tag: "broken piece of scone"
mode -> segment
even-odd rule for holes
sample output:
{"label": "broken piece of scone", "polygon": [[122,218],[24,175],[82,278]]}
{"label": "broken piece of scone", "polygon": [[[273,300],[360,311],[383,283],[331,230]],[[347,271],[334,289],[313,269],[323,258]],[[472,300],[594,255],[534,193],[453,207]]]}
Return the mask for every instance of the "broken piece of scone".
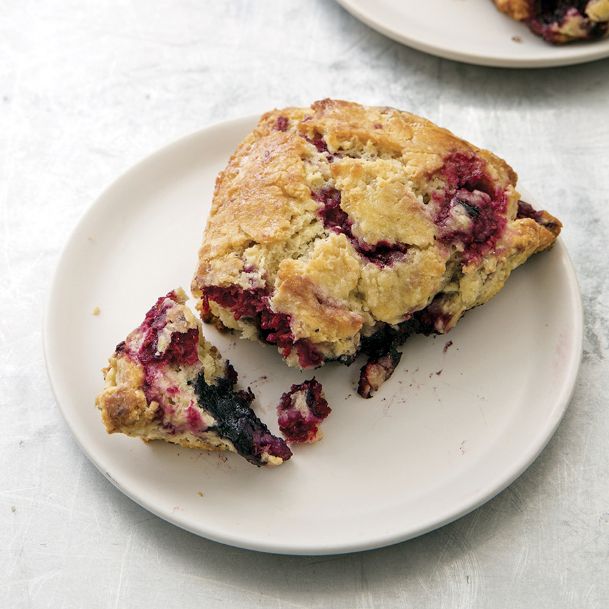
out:
{"label": "broken piece of scone", "polygon": [[289,443],[314,443],[321,439],[323,434],[320,429],[321,424],[331,412],[321,384],[314,378],[299,384],[293,384],[290,390],[282,395],[277,409],[279,428]]}
{"label": "broken piece of scone", "polygon": [[517,175],[507,163],[489,151],[478,148],[421,117],[389,107],[369,107],[350,102],[326,99],[306,107],[275,110],[263,115],[254,130],[241,142],[217,181],[192,290],[203,319],[238,332],[244,337],[274,345],[290,367],[314,368],[332,360],[350,364],[360,352],[371,358],[363,369],[358,391],[367,398],[390,376],[399,361],[398,346],[413,332],[444,333],[452,329],[466,311],[488,301],[502,289],[511,272],[534,254],[551,247],[560,231],[562,223],[545,211],[537,211],[521,199],[516,187]]}
{"label": "broken piece of scone", "polygon": [[606,37],[609,32],[609,0],[493,0],[496,6],[502,11],[514,19],[527,23],[531,31],[553,44],[563,44],[571,42],[590,40],[596,40]]}
{"label": "broken piece of scone", "polygon": [[96,401],[108,433],[118,432],[146,440],[162,440],[191,448],[236,452],[255,465],[279,465],[291,457],[291,452],[284,440],[271,434],[265,424],[260,421],[250,406],[254,396],[250,389],[240,390],[236,388],[237,374],[229,362],[223,359],[216,348],[204,339],[199,322],[185,304],[187,295],[179,289],[160,297],[147,314],[143,323],[118,345],[104,372],[106,386]]}

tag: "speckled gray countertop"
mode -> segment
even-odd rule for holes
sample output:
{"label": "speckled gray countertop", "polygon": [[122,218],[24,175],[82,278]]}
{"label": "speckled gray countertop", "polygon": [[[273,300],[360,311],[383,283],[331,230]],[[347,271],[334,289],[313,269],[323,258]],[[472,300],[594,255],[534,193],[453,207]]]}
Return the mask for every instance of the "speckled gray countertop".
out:
{"label": "speckled gray countertop", "polygon": [[[0,12],[0,394],[0,606],[15,609],[294,607],[348,609],[363,607],[428,608],[601,608],[609,608],[609,377],[606,364],[609,346],[609,60],[563,69],[520,71],[480,68],[445,61],[399,46],[359,23],[330,0],[184,0],[30,1],[4,0]],[[45,297],[60,251],[79,217],[105,186],[136,161],[170,141],[213,122],[287,104],[303,104],[327,96],[391,105],[420,113],[512,162],[526,188],[540,196],[565,223],[563,237],[577,269],[585,303],[585,352],[576,391],[563,423],[543,454],[516,483],[477,511],[442,529],[394,547],[342,557],[305,558],[264,555],[223,546],[179,530],[132,503],[99,474],[76,445],[54,401],[45,373],[41,343],[41,326]]]}

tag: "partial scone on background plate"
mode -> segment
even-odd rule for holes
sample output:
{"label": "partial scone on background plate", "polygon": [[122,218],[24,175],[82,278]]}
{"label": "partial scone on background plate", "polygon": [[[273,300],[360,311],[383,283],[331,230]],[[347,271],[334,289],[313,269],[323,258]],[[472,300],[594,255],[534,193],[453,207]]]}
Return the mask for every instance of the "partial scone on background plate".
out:
{"label": "partial scone on background plate", "polygon": [[561,44],[578,41],[602,39],[609,34],[609,0],[493,0],[495,4],[500,10],[516,20],[526,22],[532,31],[546,40],[554,44]]}
{"label": "partial scone on background plate", "polygon": [[236,452],[255,465],[278,465],[290,458],[292,453],[283,439],[273,436],[250,407],[255,395],[249,390],[236,389],[237,374],[233,368],[203,336],[200,323],[186,305],[186,294],[179,289],[160,297],[146,315],[145,319],[117,348],[104,372],[106,387],[96,400],[108,433],[118,432],[145,440],[162,440],[190,448]]}
{"label": "partial scone on background plate", "polygon": [[290,367],[313,368],[332,360],[350,364],[361,351],[370,357],[360,376],[359,394],[367,398],[390,376],[401,357],[396,348],[411,332],[444,333],[452,329],[466,311],[486,302],[501,289],[513,269],[553,244],[562,226],[556,218],[521,201],[516,189],[517,175],[507,163],[490,152],[475,147],[423,118],[390,107],[366,107],[355,103],[325,99],[307,108],[287,108],[263,114],[256,128],[243,140],[217,179],[212,206],[199,255],[199,265],[191,287],[203,319],[240,333],[244,337],[275,345]]}

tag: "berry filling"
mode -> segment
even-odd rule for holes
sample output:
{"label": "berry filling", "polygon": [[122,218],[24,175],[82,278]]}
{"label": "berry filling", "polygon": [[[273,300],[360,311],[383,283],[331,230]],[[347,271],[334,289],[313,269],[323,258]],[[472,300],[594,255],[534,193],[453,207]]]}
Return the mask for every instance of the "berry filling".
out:
{"label": "berry filling", "polygon": [[265,461],[264,454],[280,458],[285,462],[293,455],[283,439],[273,436],[263,422],[258,418],[250,407],[250,403],[254,396],[251,392],[235,391],[231,379],[225,378],[219,380],[217,384],[211,385],[207,383],[202,372],[197,376],[194,386],[200,405],[210,412],[217,421],[216,428],[219,435],[231,441],[238,453],[250,462],[256,465],[263,465]]}
{"label": "berry filling", "polygon": [[165,363],[179,365],[192,365],[198,361],[198,330],[190,329],[185,333],[175,332],[171,334],[170,343],[161,353],[158,349],[159,334],[167,324],[167,311],[177,303],[176,293],[172,291],[165,296],[159,298],[155,304],[147,313],[144,322],[138,327],[144,337],[136,356],[142,364],[153,363]]}
{"label": "berry filling", "polygon": [[535,11],[538,16],[537,18],[547,23],[561,21],[570,12],[574,10],[583,15],[589,0],[531,0],[535,7]]}
{"label": "berry filling", "polygon": [[[171,399],[179,393],[179,387],[171,386],[165,390],[159,387],[158,380],[168,366],[180,367],[185,366],[191,366],[198,363],[198,347],[199,337],[197,328],[190,328],[185,332],[173,331],[165,339],[169,341],[159,349],[159,340],[169,322],[166,314],[179,302],[175,292],[171,291],[165,296],[160,297],[146,315],[144,320],[137,331],[141,338],[136,349],[124,342],[116,346],[116,353],[124,353],[141,364],[144,370],[144,383],[143,390],[148,402],[156,401],[162,408],[160,415],[172,412]],[[171,433],[175,433],[175,427],[167,422],[167,428]],[[204,424],[200,420],[196,426],[197,430],[204,428]]]}
{"label": "berry filling", "polygon": [[543,213],[534,209],[529,203],[520,200],[518,203],[517,218],[520,219],[525,218],[529,218],[534,220],[540,224],[543,218]]}
{"label": "berry filling", "polygon": [[289,315],[272,311],[269,302],[269,295],[266,289],[260,288],[246,289],[236,286],[225,287],[213,286],[204,287],[203,304],[203,316],[210,314],[209,301],[215,302],[232,313],[235,320],[243,318],[250,319],[256,324],[261,339],[266,343],[276,345],[285,359],[295,349],[301,369],[318,367],[323,361],[323,357],[315,348],[311,342],[303,339],[295,340],[291,330]]}
{"label": "berry filling", "polygon": [[556,222],[556,219],[549,215],[547,212],[535,210],[530,204],[523,201],[518,201],[517,219],[528,218],[532,219],[537,223],[543,226],[555,234],[557,234],[560,230],[560,224]]}
{"label": "berry filling", "polygon": [[461,187],[471,191],[478,190],[491,194],[494,189],[491,181],[486,172],[486,164],[483,159],[471,153],[457,152],[453,152],[445,158],[443,166],[440,170],[440,174],[446,183],[446,188],[448,192],[454,192]]}
{"label": "berry filling", "polygon": [[371,335],[361,339],[360,351],[368,356],[368,362],[360,369],[360,377],[358,385],[358,394],[365,399],[370,398],[380,387],[383,383],[391,377],[401,358],[401,353],[397,351],[397,347],[404,343],[409,336],[422,330],[418,317],[414,317],[396,326],[383,325]]}
{"label": "berry filling", "polygon": [[451,319],[451,316],[443,312],[434,300],[427,308],[416,313],[409,319],[395,326],[384,324],[371,335],[361,339],[360,351],[368,356],[368,362],[360,369],[360,377],[358,385],[358,393],[361,397],[370,398],[380,387],[387,380],[391,377],[401,359],[401,353],[396,349],[414,334],[426,334],[443,333]]}
{"label": "berry filling", "polygon": [[345,234],[351,239],[353,239],[351,232],[352,223],[347,214],[340,206],[341,200],[341,195],[340,191],[332,187],[327,187],[316,193],[312,192],[312,198],[323,206],[318,212],[322,220],[325,228],[337,232]]}
{"label": "berry filling", "polygon": [[563,32],[568,31],[569,20],[573,20],[577,25],[576,29],[583,30],[581,37],[592,39],[601,38],[607,31],[608,23],[595,22],[588,18],[586,10],[591,0],[533,0],[535,17],[529,20],[529,27],[536,34],[542,36],[547,42],[564,42],[569,40],[571,35]]}
{"label": "berry filling", "polygon": [[[471,192],[464,189],[459,189],[450,200],[445,203],[436,217],[436,222],[441,230],[441,240],[446,243],[463,243],[466,261],[478,258],[491,249],[497,241],[506,224],[505,214],[506,204],[505,198],[492,199],[488,194],[477,190]],[[455,217],[463,216],[463,211],[468,222],[455,221]]]}
{"label": "berry filling", "polygon": [[371,359],[361,368],[357,392],[360,396],[367,399],[371,397],[380,387],[384,382],[390,378],[400,361],[401,357],[401,353],[392,348],[388,353],[375,359]]}
{"label": "berry filling", "polygon": [[357,252],[364,258],[382,268],[390,266],[403,258],[408,246],[402,243],[393,244],[387,241],[381,241],[375,244],[369,244],[355,237],[352,232],[353,223],[346,212],[340,207],[341,199],[340,191],[332,187],[327,187],[316,193],[312,193],[313,199],[322,205],[318,213],[322,220],[325,228],[334,232],[345,235],[350,241]]}
{"label": "berry filling", "polygon": [[279,131],[283,132],[287,131],[288,125],[289,125],[289,121],[287,117],[283,116],[278,116],[276,120],[274,128]]}
{"label": "berry filling", "polygon": [[314,378],[301,383],[292,385],[290,390],[282,395],[277,409],[279,426],[281,431],[289,442],[296,443],[312,443],[322,438],[318,427],[324,419],[330,414],[331,410],[325,398],[321,384]]}
{"label": "berry filling", "polygon": [[424,309],[416,314],[417,321],[419,325],[419,332],[426,335],[444,333],[452,320],[452,316],[442,310],[438,300],[435,300]]}
{"label": "berry filling", "polygon": [[147,345],[143,344],[139,354],[140,360],[145,363],[150,362],[155,362],[159,363],[163,362],[176,365],[192,365],[198,361],[197,344],[198,346],[198,331],[195,329],[191,329],[184,333],[174,332],[171,336],[171,341],[168,347],[162,355],[155,354],[156,346],[147,348]]}
{"label": "berry filling", "polygon": [[434,220],[439,229],[440,240],[447,244],[460,244],[463,248],[463,261],[467,263],[476,260],[494,248],[506,225],[507,198],[503,192],[495,192],[490,179],[486,173],[484,160],[476,156],[458,152],[449,155],[439,173],[445,183],[444,192],[433,192],[432,197],[437,206]]}
{"label": "berry filling", "polygon": [[327,153],[329,156],[329,160],[332,161],[334,157],[330,154],[326,143],[323,137],[319,132],[315,132],[312,138],[305,138],[307,141],[315,146],[318,152],[323,153]]}

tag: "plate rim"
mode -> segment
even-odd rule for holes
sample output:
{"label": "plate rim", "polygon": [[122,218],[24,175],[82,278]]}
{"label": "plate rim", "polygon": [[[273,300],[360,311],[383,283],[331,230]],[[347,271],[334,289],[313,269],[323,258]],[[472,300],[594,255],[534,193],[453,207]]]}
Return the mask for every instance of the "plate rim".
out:
{"label": "plate rim", "polygon": [[49,323],[59,302],[58,287],[63,267],[67,262],[70,252],[90,217],[101,207],[106,196],[112,189],[138,172],[144,165],[193,140],[206,136],[217,130],[245,127],[254,123],[259,115],[252,115],[211,124],[175,140],[140,159],[107,185],[85,210],[73,228],[64,244],[48,288],[42,321],[42,338],[45,367],[54,398],[70,431],[77,444],[88,459],[118,490],[142,507],[162,519],[189,532],[213,541],[244,549],[284,555],[336,555],[384,547],[412,539],[450,523],[473,511],[500,493],[515,480],[534,462],[553,436],[565,413],[574,392],[582,355],[583,341],[583,309],[580,291],[574,267],[565,245],[559,237],[553,248],[559,251],[573,311],[573,322],[572,331],[574,348],[570,350],[565,377],[553,409],[548,414],[548,423],[533,437],[529,446],[505,473],[499,482],[483,488],[474,496],[467,497],[455,508],[453,503],[451,508],[415,527],[405,526],[398,530],[386,534],[339,544],[307,546],[285,542],[244,539],[240,535],[218,534],[203,523],[194,526],[177,514],[157,508],[154,504],[123,486],[120,482],[107,472],[95,454],[85,446],[77,426],[73,425],[60,398],[59,382],[54,376],[55,365],[52,359],[52,331]]}
{"label": "plate rim", "polygon": [[[374,30],[395,41],[419,51],[441,58],[478,66],[519,69],[537,69],[561,67],[575,65],[597,61],[609,57],[609,38],[600,42],[607,42],[607,46],[600,49],[593,48],[585,53],[575,54],[568,57],[544,58],[533,59],[527,58],[512,58],[492,57],[456,50],[445,46],[428,43],[394,28],[387,24],[377,20],[361,7],[361,0],[335,0],[338,4],[355,18]],[[585,43],[581,44],[594,45],[594,42]],[[556,47],[560,49],[566,47]]]}

